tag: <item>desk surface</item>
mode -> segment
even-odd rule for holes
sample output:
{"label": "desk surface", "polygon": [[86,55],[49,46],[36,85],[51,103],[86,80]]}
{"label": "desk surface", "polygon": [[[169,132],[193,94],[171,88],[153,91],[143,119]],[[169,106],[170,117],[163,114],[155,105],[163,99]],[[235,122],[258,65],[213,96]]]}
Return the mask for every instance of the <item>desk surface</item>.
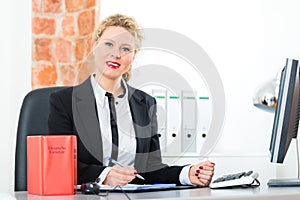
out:
{"label": "desk surface", "polygon": [[[249,188],[227,189],[215,189],[203,188],[191,189],[179,190],[163,191],[155,192],[133,193],[128,193],[131,199],[157,199],[155,200],[164,199],[203,199],[238,199],[273,200],[289,200],[300,199],[300,187],[278,188],[270,188],[261,186],[256,188]],[[63,196],[45,196],[31,195],[26,192],[15,192],[15,198],[18,200],[26,200],[24,199],[33,200],[92,200],[107,199],[111,200],[128,199],[121,193],[110,193],[108,198],[103,197],[99,199],[99,196],[93,195],[84,195],[79,193],[75,195]]]}

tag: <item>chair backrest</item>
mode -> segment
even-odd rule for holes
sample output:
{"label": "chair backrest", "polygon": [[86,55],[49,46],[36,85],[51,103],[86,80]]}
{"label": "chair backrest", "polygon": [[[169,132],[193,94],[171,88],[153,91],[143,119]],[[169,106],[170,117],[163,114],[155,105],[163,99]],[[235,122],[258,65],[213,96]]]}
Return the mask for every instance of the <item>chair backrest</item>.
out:
{"label": "chair backrest", "polygon": [[37,89],[30,92],[26,95],[23,101],[20,113],[17,132],[17,137],[15,157],[15,191],[27,191],[27,135],[48,135],[48,121],[49,109],[50,105],[49,100],[50,94],[58,90],[62,89],[67,87],[51,87],[47,88]]}

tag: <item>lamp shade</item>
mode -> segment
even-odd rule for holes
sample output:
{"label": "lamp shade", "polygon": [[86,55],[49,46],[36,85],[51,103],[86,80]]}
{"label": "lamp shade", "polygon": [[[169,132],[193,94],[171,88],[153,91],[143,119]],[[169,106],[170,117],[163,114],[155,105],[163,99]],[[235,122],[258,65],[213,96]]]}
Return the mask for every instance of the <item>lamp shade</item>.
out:
{"label": "lamp shade", "polygon": [[271,112],[275,112],[276,104],[277,106],[278,88],[278,83],[277,79],[273,79],[269,81],[268,81],[261,86],[255,94],[253,98],[253,105],[265,111]]}

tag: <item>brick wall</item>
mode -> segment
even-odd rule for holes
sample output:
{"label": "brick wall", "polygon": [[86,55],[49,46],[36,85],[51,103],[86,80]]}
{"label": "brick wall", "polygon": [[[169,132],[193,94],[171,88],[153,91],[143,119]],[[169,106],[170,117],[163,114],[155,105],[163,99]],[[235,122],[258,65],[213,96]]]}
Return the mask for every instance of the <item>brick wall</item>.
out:
{"label": "brick wall", "polygon": [[92,47],[92,42],[91,38],[99,17],[99,12],[100,0],[32,0],[32,88],[34,89],[44,87],[60,85],[73,85],[78,83],[85,79],[90,73],[89,69],[83,64]]}

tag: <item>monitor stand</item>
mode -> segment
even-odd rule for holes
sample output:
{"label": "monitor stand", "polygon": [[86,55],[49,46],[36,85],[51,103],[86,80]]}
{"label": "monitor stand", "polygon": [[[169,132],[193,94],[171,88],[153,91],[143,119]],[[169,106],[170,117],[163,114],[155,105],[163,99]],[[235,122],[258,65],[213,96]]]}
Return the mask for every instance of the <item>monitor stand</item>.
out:
{"label": "monitor stand", "polygon": [[268,184],[269,187],[300,187],[300,179],[294,178],[292,179],[270,179],[267,184]]}

